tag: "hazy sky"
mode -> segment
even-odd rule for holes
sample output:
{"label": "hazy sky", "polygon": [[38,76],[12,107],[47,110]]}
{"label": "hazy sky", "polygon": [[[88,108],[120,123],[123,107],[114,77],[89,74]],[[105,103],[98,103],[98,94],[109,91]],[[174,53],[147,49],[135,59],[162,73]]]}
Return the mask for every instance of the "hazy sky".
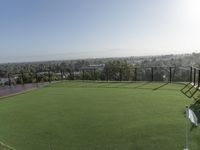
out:
{"label": "hazy sky", "polygon": [[200,48],[200,0],[0,0],[0,62],[26,61],[56,59],[69,59],[99,57],[124,56],[155,55],[177,53],[182,53],[199,52]]}

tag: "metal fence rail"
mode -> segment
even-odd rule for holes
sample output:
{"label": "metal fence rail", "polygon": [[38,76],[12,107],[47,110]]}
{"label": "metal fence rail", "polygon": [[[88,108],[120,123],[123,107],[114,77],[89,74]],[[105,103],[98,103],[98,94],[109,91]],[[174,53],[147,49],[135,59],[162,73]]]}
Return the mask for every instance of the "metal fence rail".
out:
{"label": "metal fence rail", "polygon": [[[175,67],[171,66],[169,67],[134,67],[131,71],[132,76],[131,80],[134,81],[160,81],[173,82],[179,81],[186,82],[190,82],[190,67]],[[105,69],[103,73],[102,71],[99,78],[98,74],[98,70],[103,70],[103,68],[99,69],[95,68],[82,68],[82,76],[81,80],[111,80],[110,73],[108,72],[110,71]],[[115,80],[124,81],[122,80],[126,81],[123,72],[123,68],[121,68],[117,79]],[[87,75],[85,74],[92,76],[93,78],[85,76]]]}
{"label": "metal fence rail", "polygon": [[18,73],[13,72],[9,72],[6,77],[0,77],[0,79],[4,80],[5,85],[6,85],[10,86],[14,84],[37,83],[49,82],[63,80],[100,80],[107,81],[111,80],[124,81],[151,81],[174,82],[188,82],[192,83],[197,86],[200,87],[200,69],[195,67],[182,66],[180,67],[173,66],[163,67],[133,67],[129,73],[129,77],[127,77],[127,73],[126,73],[124,68],[120,68],[120,69],[117,74],[116,72],[115,74],[103,66],[104,67],[88,67],[82,68],[78,71],[74,71],[72,70],[68,71],[62,70],[55,72],[51,70],[46,70],[42,72],[16,72]]}
{"label": "metal fence rail", "polygon": [[199,68],[192,66],[190,69],[190,83],[194,85],[195,87],[199,88],[200,86],[200,68]]}

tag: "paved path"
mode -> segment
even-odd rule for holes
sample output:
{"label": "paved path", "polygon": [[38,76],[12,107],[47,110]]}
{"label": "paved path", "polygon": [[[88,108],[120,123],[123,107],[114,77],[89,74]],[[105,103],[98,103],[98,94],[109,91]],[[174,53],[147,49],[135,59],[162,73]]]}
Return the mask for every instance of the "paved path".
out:
{"label": "paved path", "polygon": [[6,86],[0,87],[0,97],[5,96],[12,94],[18,93],[26,90],[40,87],[44,86],[50,83],[46,82],[44,83],[37,83],[39,84],[35,83],[31,83],[22,85],[18,85]]}

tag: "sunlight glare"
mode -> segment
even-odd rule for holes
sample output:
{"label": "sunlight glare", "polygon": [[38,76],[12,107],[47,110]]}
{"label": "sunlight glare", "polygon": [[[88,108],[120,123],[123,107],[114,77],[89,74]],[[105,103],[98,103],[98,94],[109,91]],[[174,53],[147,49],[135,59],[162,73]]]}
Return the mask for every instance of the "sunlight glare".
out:
{"label": "sunlight glare", "polygon": [[185,14],[186,12],[185,17],[188,19],[186,20],[193,22],[191,23],[196,23],[200,24],[200,0],[185,0]]}

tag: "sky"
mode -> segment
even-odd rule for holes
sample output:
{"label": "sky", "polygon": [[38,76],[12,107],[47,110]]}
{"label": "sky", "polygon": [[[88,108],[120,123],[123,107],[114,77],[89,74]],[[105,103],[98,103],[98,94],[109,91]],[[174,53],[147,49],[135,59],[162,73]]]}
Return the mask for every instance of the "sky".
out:
{"label": "sky", "polygon": [[0,63],[11,62],[36,61],[46,60],[67,59],[91,58],[112,57],[139,56],[173,54],[200,52],[200,0],[0,0]]}

